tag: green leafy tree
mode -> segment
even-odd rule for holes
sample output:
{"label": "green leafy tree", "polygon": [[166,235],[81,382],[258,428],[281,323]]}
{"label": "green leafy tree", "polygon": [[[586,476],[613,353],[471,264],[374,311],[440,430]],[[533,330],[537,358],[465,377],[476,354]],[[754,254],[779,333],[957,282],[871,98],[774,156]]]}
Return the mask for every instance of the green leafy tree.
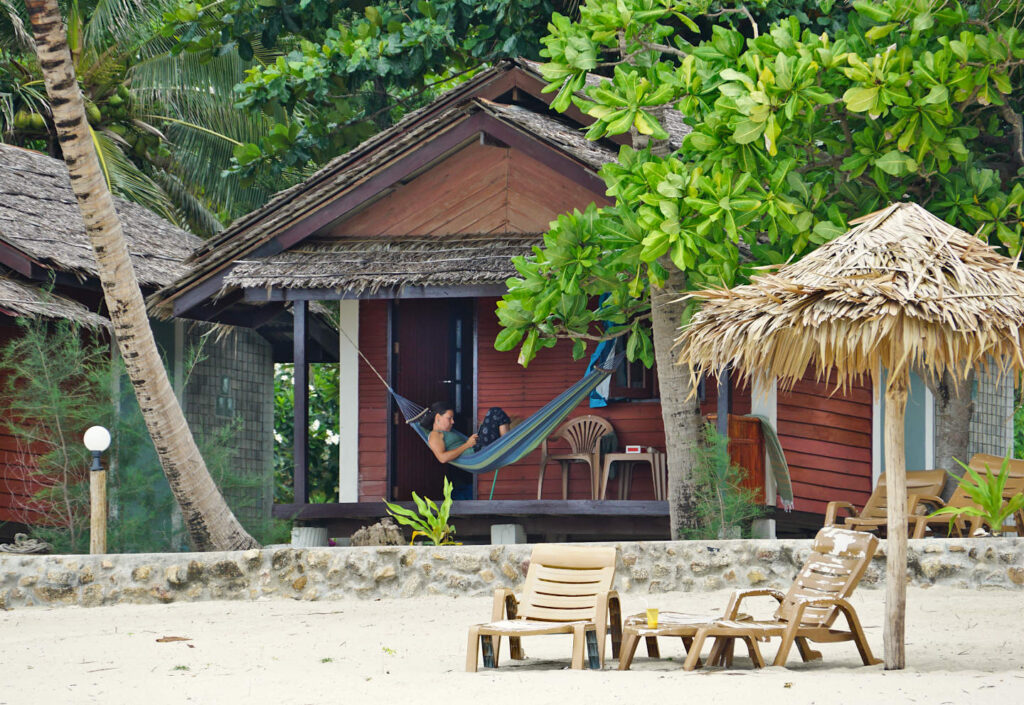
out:
{"label": "green leafy tree", "polygon": [[[200,234],[214,233],[227,221],[261,204],[273,192],[241,186],[239,178],[220,174],[230,166],[235,147],[263,135],[272,121],[261,113],[235,110],[233,86],[243,78],[250,64],[231,52],[202,63],[193,56],[171,54],[174,41],[159,34],[163,12],[177,5],[177,0],[142,3],[131,0],[71,0],[61,4],[68,28],[68,44],[86,103],[91,135],[109,188],[118,195],[141,204],[169,220]],[[24,8],[7,0],[0,0],[0,140],[62,156]]]}
{"label": "green leafy tree", "polygon": [[[338,502],[339,462],[339,439],[338,432],[340,415],[339,368],[338,364],[311,364],[310,369],[309,439],[307,459],[309,463],[308,483],[311,501]],[[294,369],[292,363],[275,365],[275,387],[274,422],[275,434],[274,457],[275,501],[279,503],[292,503],[294,499],[293,473],[294,421]]]}
{"label": "green leafy tree", "polygon": [[[764,28],[752,20],[742,31],[716,24],[706,40],[687,40],[701,29],[693,20],[708,4],[667,0],[594,0],[581,7],[579,21],[555,14],[546,37],[542,70],[560,111],[573,103],[593,118],[589,139],[631,132],[636,139],[601,171],[616,205],[560,217],[535,255],[516,260],[518,273],[497,311],[504,329],[495,343],[500,350],[520,346],[523,363],[560,338],[575,339],[573,354],[581,357],[589,340],[623,335],[629,357],[651,365],[657,354],[669,464],[673,532],[678,531],[690,451],[698,441],[697,409],[686,402],[692,387],[673,366],[670,351],[677,327],[686,321],[689,310],[674,302],[687,288],[734,285],[745,280],[757,265],[777,264],[802,255],[846,230],[848,219],[875,210],[890,201],[913,199],[943,218],[1016,254],[1021,250],[1024,148],[1020,89],[1024,51],[1016,2],[995,2],[966,5],[940,0],[895,0],[856,3],[832,33],[806,27],[795,14]],[[679,109],[693,130],[673,153],[664,153],[664,110]]]}
{"label": "green leafy tree", "polygon": [[438,0],[359,2],[292,0],[225,0],[205,5],[185,1],[165,16],[164,34],[177,39],[176,49],[208,59],[234,54],[257,63],[237,87],[239,108],[272,114],[277,124],[259,139],[248,141],[235,149],[236,169],[252,182],[280,185],[282,178],[335,157],[469,75],[478,68],[503,57],[537,57],[548,16],[556,9],[571,9],[576,2],[547,0]]}

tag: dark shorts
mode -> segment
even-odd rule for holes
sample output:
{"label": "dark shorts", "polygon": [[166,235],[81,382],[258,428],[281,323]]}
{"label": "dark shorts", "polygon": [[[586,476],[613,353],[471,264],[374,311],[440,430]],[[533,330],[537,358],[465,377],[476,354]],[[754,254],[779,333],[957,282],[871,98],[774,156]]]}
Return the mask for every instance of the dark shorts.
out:
{"label": "dark shorts", "polygon": [[488,411],[477,432],[478,436],[477,443],[473,451],[477,451],[496,441],[501,436],[499,426],[510,423],[510,418],[500,407],[492,407]]}

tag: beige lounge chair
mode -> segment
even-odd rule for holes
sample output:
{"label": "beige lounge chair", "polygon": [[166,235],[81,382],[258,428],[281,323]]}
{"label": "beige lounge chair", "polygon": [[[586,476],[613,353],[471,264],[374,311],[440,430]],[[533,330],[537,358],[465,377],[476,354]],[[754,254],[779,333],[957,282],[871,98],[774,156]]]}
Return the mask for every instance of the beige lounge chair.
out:
{"label": "beige lounge chair", "polygon": [[[886,513],[887,494],[886,477],[884,473],[859,514],[851,503],[843,501],[832,501],[827,504],[824,526],[844,527],[850,529],[867,531],[884,530],[887,522]],[[908,516],[923,513],[923,507],[919,510],[919,502],[916,498],[920,496],[932,496],[940,494],[947,475],[944,470],[907,471]],[[848,510],[853,516],[847,517],[841,521],[837,515],[840,509]]]}
{"label": "beige lounge chair", "polygon": [[[591,499],[598,499],[600,495],[600,483],[602,470],[601,457],[601,438],[614,432],[612,425],[605,419],[592,415],[586,415],[569,420],[558,428],[553,435],[543,441],[542,445],[538,484],[537,500],[542,499],[543,481],[546,467],[549,461],[558,461],[561,467],[562,499],[567,499],[569,466],[574,463],[583,463],[587,465],[590,473]],[[563,440],[569,445],[568,452],[550,452],[549,442]]]}
{"label": "beige lounge chair", "polygon": [[[959,484],[948,501],[944,501],[934,493],[921,493],[917,499],[927,506],[929,512],[944,507],[967,507],[976,506],[968,493]],[[924,538],[929,529],[937,535],[946,536],[950,519],[949,515],[932,517],[923,515],[911,517],[911,532],[913,538]],[[1004,500],[1024,491],[1024,460],[1012,458],[1009,462],[1009,470],[1006,484],[1004,488]],[[962,515],[953,520],[953,533],[958,536],[969,537],[983,533],[984,523],[981,517]],[[968,463],[969,467],[984,477],[987,468],[997,475],[1001,470],[1004,459],[998,456],[978,453],[974,455]],[[1015,530],[1019,536],[1024,536],[1024,513],[1019,512],[1014,518],[1015,526],[998,527],[1000,531]],[[990,531],[996,527],[987,527]]]}
{"label": "beige lounge chair", "polygon": [[539,545],[534,548],[521,599],[517,601],[512,590],[505,588],[495,590],[491,622],[474,626],[469,629],[466,670],[476,672],[481,648],[485,667],[498,667],[501,637],[508,637],[511,659],[524,659],[520,637],[546,634],[572,634],[572,669],[583,669],[585,660],[590,668],[598,669],[603,665],[606,636],[611,632],[613,657],[617,657],[621,634],[621,610],[618,596],[613,587],[617,549],[613,547],[588,547],[557,545]]}
{"label": "beige lounge chair", "polygon": [[[782,641],[774,661],[774,666],[784,666],[794,642],[804,661],[821,658],[821,653],[809,648],[808,641],[825,642],[853,641],[865,665],[880,663],[873,656],[854,609],[847,600],[857,586],[877,548],[878,539],[871,534],[826,526],[818,532],[810,555],[787,593],[772,589],[753,589],[738,591],[732,596],[722,619],[714,619],[660,630],[658,635],[692,638],[683,666],[686,671],[699,667],[701,649],[708,636],[717,639],[707,662],[721,665],[730,661],[735,639],[744,641],[755,667],[765,667],[757,642],[780,636]],[[771,596],[778,600],[779,606],[772,618],[764,621],[744,620],[740,612],[742,600],[754,596]],[[632,628],[627,624],[623,637],[619,669],[628,669],[643,630]],[[849,629],[837,629],[832,626],[840,613],[845,617]]]}

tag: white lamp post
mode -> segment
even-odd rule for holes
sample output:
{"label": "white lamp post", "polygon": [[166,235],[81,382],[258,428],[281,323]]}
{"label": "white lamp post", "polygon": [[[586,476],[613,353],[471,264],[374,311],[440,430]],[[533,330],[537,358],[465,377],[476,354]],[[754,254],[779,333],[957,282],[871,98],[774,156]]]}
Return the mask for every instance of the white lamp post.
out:
{"label": "white lamp post", "polygon": [[109,447],[111,440],[110,432],[102,426],[93,426],[86,431],[83,438],[83,442],[92,455],[92,464],[90,468],[90,554],[102,554],[106,552],[107,516],[106,483],[106,473],[100,461],[101,454]]}

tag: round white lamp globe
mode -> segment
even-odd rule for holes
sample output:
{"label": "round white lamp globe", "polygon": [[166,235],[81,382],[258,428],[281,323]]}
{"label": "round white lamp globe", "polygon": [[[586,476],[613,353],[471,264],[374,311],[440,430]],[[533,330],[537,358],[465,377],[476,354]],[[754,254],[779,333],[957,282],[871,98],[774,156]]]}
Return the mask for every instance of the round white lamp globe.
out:
{"label": "round white lamp globe", "polygon": [[103,452],[110,446],[111,438],[109,431],[105,428],[101,426],[91,426],[85,433],[83,439],[84,444],[88,450],[95,452]]}

